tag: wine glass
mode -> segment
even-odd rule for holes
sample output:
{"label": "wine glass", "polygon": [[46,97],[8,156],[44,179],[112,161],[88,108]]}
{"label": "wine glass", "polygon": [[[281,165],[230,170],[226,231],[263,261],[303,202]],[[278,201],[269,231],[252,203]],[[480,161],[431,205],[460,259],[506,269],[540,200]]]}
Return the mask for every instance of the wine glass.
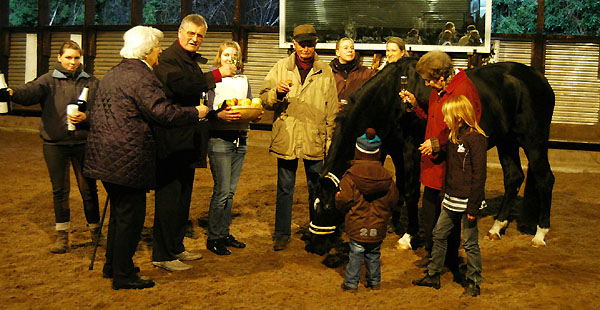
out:
{"label": "wine glass", "polygon": [[[404,92],[408,90],[408,77],[406,76],[401,76],[400,78],[401,92]],[[409,107],[409,104],[407,103],[405,98],[403,98],[403,102],[406,103],[406,110],[407,112],[411,112],[412,111],[412,107]]]}

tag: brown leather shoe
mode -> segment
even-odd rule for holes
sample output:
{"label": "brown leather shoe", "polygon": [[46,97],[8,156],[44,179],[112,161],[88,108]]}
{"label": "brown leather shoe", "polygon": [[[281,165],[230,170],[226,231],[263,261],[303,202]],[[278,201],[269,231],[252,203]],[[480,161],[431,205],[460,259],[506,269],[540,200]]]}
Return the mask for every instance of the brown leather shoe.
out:
{"label": "brown leather shoe", "polygon": [[274,251],[278,251],[282,250],[286,248],[290,241],[290,237],[288,236],[276,236],[274,240]]}

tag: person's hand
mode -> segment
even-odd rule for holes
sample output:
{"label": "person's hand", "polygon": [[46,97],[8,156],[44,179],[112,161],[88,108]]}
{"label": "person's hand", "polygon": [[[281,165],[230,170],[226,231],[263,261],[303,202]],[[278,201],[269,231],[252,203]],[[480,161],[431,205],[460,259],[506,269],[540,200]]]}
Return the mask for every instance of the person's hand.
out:
{"label": "person's hand", "polygon": [[276,88],[277,93],[283,94],[287,94],[289,92],[291,85],[287,82],[283,80],[280,80],[277,86],[277,90]]}
{"label": "person's hand", "polygon": [[226,63],[224,63],[220,66],[218,70],[219,70],[222,77],[231,77],[237,74],[237,67],[234,66],[234,65]]}
{"label": "person's hand", "polygon": [[432,155],[433,151],[433,150],[430,138],[420,145],[419,150],[422,154],[427,155]]}
{"label": "person's hand", "polygon": [[14,92],[13,89],[9,88],[7,88],[7,90],[10,96],[13,96]]}
{"label": "person's hand", "polygon": [[227,108],[223,110],[217,114],[218,118],[219,118],[225,121],[230,122],[238,120],[241,118],[241,114],[237,111],[231,108],[232,107],[227,107]]}
{"label": "person's hand", "polygon": [[469,221],[472,221],[476,220],[476,216],[470,215],[472,214],[467,214],[467,217]]}
{"label": "person's hand", "polygon": [[77,112],[73,114],[67,114],[68,119],[72,122],[70,123],[76,124],[80,123],[86,120],[87,118],[87,117],[86,113],[78,111],[79,112]]}
{"label": "person's hand", "polygon": [[416,102],[416,97],[410,92],[406,90],[399,92],[399,95],[403,101],[403,102],[408,103],[412,106],[410,107],[414,107]]}
{"label": "person's hand", "polygon": [[264,113],[264,110],[261,110],[261,112],[259,116],[251,122],[254,123],[259,122],[261,120]]}
{"label": "person's hand", "polygon": [[207,106],[203,105],[201,105],[194,107],[197,109],[198,113],[198,117],[199,119],[204,118],[207,114],[209,110]]}

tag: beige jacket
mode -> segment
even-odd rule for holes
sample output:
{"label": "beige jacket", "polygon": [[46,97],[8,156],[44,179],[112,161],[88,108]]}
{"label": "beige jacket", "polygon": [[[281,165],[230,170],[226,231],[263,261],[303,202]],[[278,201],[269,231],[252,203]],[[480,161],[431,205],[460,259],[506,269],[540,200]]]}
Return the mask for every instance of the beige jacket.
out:
{"label": "beige jacket", "polygon": [[[334,126],[334,122],[338,108],[336,83],[330,66],[320,61],[316,53],[313,67],[302,85],[300,75],[295,63],[296,54],[292,53],[289,57],[279,60],[276,65],[272,68],[264,80],[260,94],[265,109],[275,111],[271,139],[270,152],[276,157],[288,160],[297,158],[313,160],[322,160],[330,143]],[[278,101],[276,91],[279,80],[292,80],[292,85],[290,91],[284,99]]]}

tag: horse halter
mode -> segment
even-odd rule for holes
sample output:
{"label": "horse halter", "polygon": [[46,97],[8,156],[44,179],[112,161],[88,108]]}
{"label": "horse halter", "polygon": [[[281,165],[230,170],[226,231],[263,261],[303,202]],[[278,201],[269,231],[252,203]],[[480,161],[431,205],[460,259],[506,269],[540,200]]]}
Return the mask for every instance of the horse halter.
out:
{"label": "horse halter", "polygon": [[[326,235],[334,233],[336,229],[336,226],[320,226],[314,225],[311,220],[309,224],[309,230],[312,234],[321,235]],[[336,187],[339,187],[340,180],[337,176],[330,172],[328,172],[324,177],[329,179],[333,182]],[[316,210],[319,203],[320,203],[320,199],[316,198],[314,202],[313,208]]]}

